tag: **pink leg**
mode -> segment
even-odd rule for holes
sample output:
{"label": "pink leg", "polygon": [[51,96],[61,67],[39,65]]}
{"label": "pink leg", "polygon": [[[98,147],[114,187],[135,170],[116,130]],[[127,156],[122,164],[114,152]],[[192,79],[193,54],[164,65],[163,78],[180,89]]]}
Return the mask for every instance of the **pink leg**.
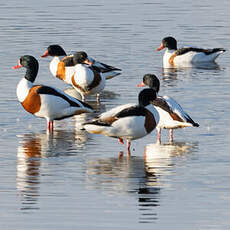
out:
{"label": "pink leg", "polygon": [[120,151],[118,155],[118,158],[119,160],[122,159],[124,154],[123,151]]}
{"label": "pink leg", "polygon": [[170,138],[169,142],[170,141],[171,144],[173,141],[173,129],[170,129],[169,132]]}
{"label": "pink leg", "polygon": [[157,142],[160,143],[161,143],[161,129],[158,129],[157,136]]}
{"label": "pink leg", "polygon": [[123,139],[122,138],[118,138],[118,140],[120,144],[124,144]]}
{"label": "pink leg", "polygon": [[47,125],[47,129],[49,132],[53,132],[53,119],[52,121],[48,121]]}
{"label": "pink leg", "polygon": [[131,144],[130,140],[127,140],[127,154],[129,157],[130,153],[130,148]]}

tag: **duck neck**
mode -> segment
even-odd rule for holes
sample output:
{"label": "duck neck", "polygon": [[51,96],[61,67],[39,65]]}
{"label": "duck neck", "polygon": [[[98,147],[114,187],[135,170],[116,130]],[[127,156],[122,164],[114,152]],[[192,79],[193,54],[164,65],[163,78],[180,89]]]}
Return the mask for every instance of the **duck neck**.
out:
{"label": "duck neck", "polygon": [[143,107],[145,107],[149,105],[151,103],[148,101],[142,100],[144,101],[139,101],[139,105]]}
{"label": "duck neck", "polygon": [[160,86],[158,82],[150,81],[148,84],[149,88],[153,89],[156,93],[157,94],[159,92]]}
{"label": "duck neck", "polygon": [[24,77],[24,78],[32,83],[35,81],[38,71],[38,69],[36,68],[28,68]]}
{"label": "duck neck", "polygon": [[17,86],[17,90],[16,91],[19,102],[23,102],[27,96],[29,92],[33,85],[33,83],[32,82],[28,80],[25,77],[21,79]]}
{"label": "duck neck", "polygon": [[50,61],[50,65],[49,68],[50,66],[50,71],[55,78],[56,76],[56,74],[59,62],[66,56],[54,56],[51,62]]}
{"label": "duck neck", "polygon": [[33,65],[28,67],[26,70],[25,76],[21,80],[18,84],[17,87],[17,96],[19,101],[22,103],[28,94],[30,89],[33,85],[34,80],[35,81],[38,71],[39,66],[38,65],[37,63],[33,63]]}

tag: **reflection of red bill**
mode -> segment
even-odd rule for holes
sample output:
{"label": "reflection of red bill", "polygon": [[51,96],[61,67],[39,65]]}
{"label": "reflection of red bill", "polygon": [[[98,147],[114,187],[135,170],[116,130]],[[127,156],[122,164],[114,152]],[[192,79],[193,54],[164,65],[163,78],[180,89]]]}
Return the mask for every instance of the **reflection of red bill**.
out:
{"label": "reflection of red bill", "polygon": [[145,82],[141,82],[141,83],[136,86],[138,87],[142,87],[147,86],[143,83]]}
{"label": "reflection of red bill", "polygon": [[155,49],[158,51],[159,51],[165,48],[163,44],[161,44],[159,48]]}
{"label": "reflection of red bill", "polygon": [[18,60],[18,65],[12,67],[13,69],[17,69],[23,67],[20,63],[20,60]]}

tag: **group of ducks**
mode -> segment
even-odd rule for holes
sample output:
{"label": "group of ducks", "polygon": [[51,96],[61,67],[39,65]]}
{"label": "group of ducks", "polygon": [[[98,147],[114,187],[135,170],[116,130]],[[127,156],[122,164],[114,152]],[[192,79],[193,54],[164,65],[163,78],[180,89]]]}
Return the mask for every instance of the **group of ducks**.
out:
{"label": "group of ducks", "polygon": [[[17,96],[19,101],[27,112],[47,120],[47,131],[53,132],[53,120],[59,120],[84,113],[91,113],[95,110],[85,102],[85,96],[92,94],[96,94],[97,102],[100,102],[100,94],[104,88],[107,80],[113,78],[121,73],[121,69],[113,67],[95,60],[82,51],[68,56],[62,47],[58,45],[50,45],[41,57],[53,56],[53,58],[50,64],[50,70],[52,75],[73,86],[79,94],[77,98],[71,96],[56,88],[43,85],[33,85],[38,72],[39,66],[37,59],[29,55],[22,56],[18,61],[18,65],[12,67],[15,69],[23,67],[26,68],[26,74],[20,81],[17,86]],[[192,119],[175,100],[167,96],[159,96],[160,82],[158,78],[153,74],[145,74],[142,82],[137,87],[149,86],[139,93],[138,98],[138,104],[127,104],[116,107],[99,115],[92,120],[82,124],[85,130],[94,134],[102,134],[106,136],[117,138],[119,142],[123,144],[125,139],[127,142],[127,153],[130,153],[130,149],[131,141],[145,136],[151,132],[156,128],[158,132],[157,141],[161,142],[161,128],[169,129],[171,143],[173,140],[173,129],[188,127],[197,127],[200,125],[192,120]],[[162,40],[161,46],[157,50],[166,49],[163,59],[163,66],[172,67],[196,63],[203,63],[214,62],[217,57],[226,50],[221,48],[207,49],[188,47],[177,49],[177,41],[172,37],[167,37]]]}

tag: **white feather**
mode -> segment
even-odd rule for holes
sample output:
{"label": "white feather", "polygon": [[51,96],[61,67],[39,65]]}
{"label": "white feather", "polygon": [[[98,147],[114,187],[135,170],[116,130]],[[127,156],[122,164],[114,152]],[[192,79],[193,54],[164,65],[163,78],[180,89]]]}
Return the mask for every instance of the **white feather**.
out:
{"label": "white feather", "polygon": [[33,83],[32,83],[24,78],[22,78],[19,82],[17,86],[17,88],[16,92],[19,102],[23,102],[27,96],[31,87],[33,86]]}
{"label": "white feather", "polygon": [[112,117],[116,114],[123,110],[124,109],[137,105],[133,103],[128,103],[130,104],[121,105],[111,109],[111,110],[105,112],[99,115],[99,119],[104,120],[108,119],[108,118]]}
{"label": "white feather", "polygon": [[[173,63],[176,67],[190,67],[197,64],[206,63],[211,63],[215,61],[216,59],[223,51],[216,52],[212,54],[206,55],[206,54],[202,52],[198,52],[190,51],[184,54],[180,55],[179,55],[174,58]],[[166,69],[168,67],[172,67],[172,66],[169,62],[169,60],[171,56],[176,50],[169,50],[167,47],[163,57],[163,65]]]}
{"label": "white feather", "polygon": [[165,128],[168,129],[173,129],[183,127],[190,127],[194,126],[190,123],[186,121],[189,116],[175,100],[167,96],[164,96],[160,98],[163,98],[170,108],[172,112],[176,114],[184,121],[182,122],[174,120],[173,120],[169,113],[161,108],[156,106],[156,108],[158,112],[160,117],[159,122],[157,126],[157,129]]}
{"label": "white feather", "polygon": [[89,94],[94,94],[99,93],[104,89],[105,85],[105,80],[104,76],[101,75],[101,80],[99,84],[95,87],[88,91],[88,86],[93,82],[94,78],[94,72],[90,69],[88,65],[84,64],[77,64],[76,66],[75,64],[75,69],[74,80],[79,86],[85,90],[83,93],[79,88],[78,88],[73,85],[74,88],[81,93],[88,95]]}
{"label": "white feather", "polygon": [[[62,56],[60,57],[55,56],[50,63],[50,71],[53,76],[56,77],[57,69],[58,65],[60,61],[63,57]],[[63,79],[64,82],[68,84],[72,84],[71,79],[75,71],[74,66],[67,66],[69,67],[65,67],[65,79]]]}

